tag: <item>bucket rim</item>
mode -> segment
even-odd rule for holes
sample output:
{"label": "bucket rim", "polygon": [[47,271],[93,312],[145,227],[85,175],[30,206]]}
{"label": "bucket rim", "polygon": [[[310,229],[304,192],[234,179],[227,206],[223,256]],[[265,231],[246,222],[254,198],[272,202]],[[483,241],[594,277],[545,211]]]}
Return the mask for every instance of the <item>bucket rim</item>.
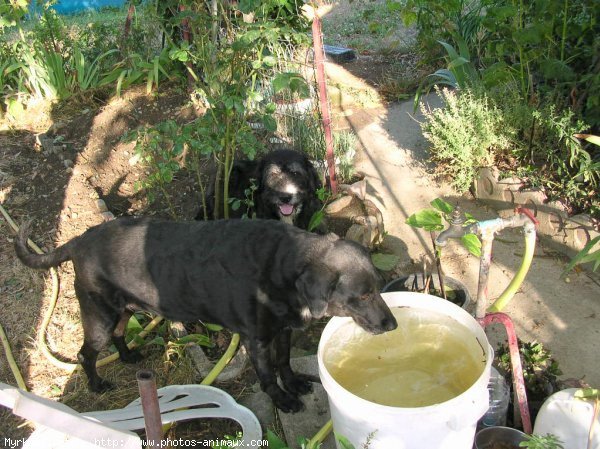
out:
{"label": "bucket rim", "polygon": [[[444,312],[444,309],[452,310],[452,313],[460,315],[472,325],[474,330],[473,324],[477,326],[477,331],[475,337],[481,345],[486,357],[486,362],[481,373],[468,389],[449,400],[421,407],[398,407],[381,404],[364,399],[352,393],[339,384],[328,371],[323,361],[325,343],[323,339],[324,335],[330,336],[343,325],[349,322],[353,322],[352,318],[346,317],[334,317],[327,324],[322,333],[318,348],[317,357],[320,378],[323,386],[330,397],[328,386],[333,384],[344,398],[353,402],[358,406],[368,408],[377,408],[379,413],[402,414],[429,414],[443,407],[449,407],[464,402],[465,396],[477,386],[485,387],[486,391],[494,355],[493,349],[489,343],[483,329],[471,315],[459,306],[441,298],[428,294],[413,292],[389,292],[381,294],[389,308],[400,307],[415,307],[406,303],[411,297],[417,295],[420,305],[429,305],[429,307],[420,307],[438,312]],[[462,321],[456,320],[460,324],[465,325]],[[450,317],[455,319],[454,315]]]}

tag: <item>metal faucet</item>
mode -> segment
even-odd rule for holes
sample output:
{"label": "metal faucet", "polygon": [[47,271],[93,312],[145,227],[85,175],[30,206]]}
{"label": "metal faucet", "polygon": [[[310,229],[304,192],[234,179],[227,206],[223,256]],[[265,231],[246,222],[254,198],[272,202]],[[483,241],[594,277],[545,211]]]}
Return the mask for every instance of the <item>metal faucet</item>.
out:
{"label": "metal faucet", "polygon": [[464,226],[465,221],[465,217],[460,207],[457,205],[453,211],[449,219],[449,227],[440,233],[435,240],[435,245],[442,247],[446,246],[449,238],[460,238],[467,234],[477,232],[477,223],[469,224],[471,225]]}

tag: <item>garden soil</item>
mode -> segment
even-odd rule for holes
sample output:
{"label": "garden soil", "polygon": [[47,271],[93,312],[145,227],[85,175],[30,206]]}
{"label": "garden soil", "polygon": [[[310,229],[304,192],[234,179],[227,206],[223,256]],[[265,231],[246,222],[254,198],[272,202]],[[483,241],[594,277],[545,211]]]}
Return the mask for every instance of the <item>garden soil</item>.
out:
{"label": "garden soil", "polygon": [[[203,112],[189,105],[187,94],[178,87],[163,85],[159,94],[146,96],[143,87],[132,89],[121,98],[101,102],[81,99],[60,105],[38,117],[28,116],[28,123],[0,133],[0,202],[19,225],[33,218],[32,238],[47,251],[103,221],[96,202],[101,198],[115,215],[153,215],[168,217],[168,209],[161,203],[150,204],[136,192],[135,184],[145,172],[134,156],[134,145],[121,138],[134,128],[172,118],[183,124]],[[430,236],[404,224],[405,218],[440,196],[480,219],[495,218],[495,212],[466,195],[458,195],[447,185],[428,174],[426,144],[418,125],[423,116],[413,110],[411,102],[380,104],[367,108],[350,102],[334,105],[334,116],[337,129],[353,129],[360,140],[355,169],[366,177],[368,197],[382,210],[387,234],[380,250],[399,256],[397,268],[385,274],[388,279],[407,272],[419,271],[425,261],[429,270],[433,269]],[[151,367],[159,373],[159,385],[198,382],[188,362],[164,362],[164,348],[146,348],[147,360],[134,367],[124,367],[119,363],[104,369],[104,375],[119,386],[117,392],[94,396],[87,392],[84,375],[66,373],[52,366],[42,355],[36,343],[38,329],[50,297],[49,275],[24,268],[16,259],[11,245],[15,236],[5,220],[0,220],[0,318],[29,389],[40,396],[57,399],[80,411],[122,407],[138,396],[134,372],[141,367]],[[532,267],[522,287],[505,311],[512,317],[521,340],[542,342],[558,362],[565,379],[600,387],[600,358],[596,357],[600,346],[600,284],[585,272],[575,272],[566,280],[560,277],[567,258],[538,243]],[[71,264],[64,264],[59,270],[61,289],[57,307],[46,336],[51,350],[63,360],[74,361],[82,339]],[[498,296],[511,279],[520,262],[524,240],[518,231],[503,232],[495,242],[489,287],[491,299]],[[346,67],[328,63],[328,75],[343,84],[345,80],[357,81],[377,92],[387,68],[373,69],[376,60],[366,53]],[[464,282],[475,297],[479,263],[454,241],[444,250],[443,263],[446,274]],[[199,208],[199,195],[192,179],[180,173],[170,187],[178,217],[192,219]],[[32,430],[4,409],[0,410],[1,434],[15,438],[25,436]],[[222,387],[240,399],[255,380],[249,369],[238,382]],[[15,382],[3,356],[0,360],[0,381],[11,384]],[[235,432],[224,427],[201,430],[219,436]],[[503,340],[502,329],[492,329],[493,345]],[[439,100],[431,95],[424,100],[432,107],[439,106]],[[179,437],[190,431],[181,428]]]}

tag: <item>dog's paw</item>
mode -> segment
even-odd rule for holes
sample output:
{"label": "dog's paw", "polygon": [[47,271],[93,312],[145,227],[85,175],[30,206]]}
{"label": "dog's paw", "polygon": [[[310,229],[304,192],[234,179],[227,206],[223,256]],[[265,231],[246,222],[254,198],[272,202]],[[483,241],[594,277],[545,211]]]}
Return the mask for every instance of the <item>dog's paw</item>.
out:
{"label": "dog's paw", "polygon": [[300,411],[304,408],[304,404],[295,396],[287,392],[276,386],[274,386],[266,391],[271,398],[275,406],[283,412],[288,413],[295,413]]}
{"label": "dog's paw", "polygon": [[295,395],[303,395],[307,394],[312,391],[312,383],[307,376],[300,374],[295,374],[295,375],[282,380],[285,389],[289,392]]}
{"label": "dog's paw", "polygon": [[116,386],[112,383],[103,379],[100,378],[94,382],[89,384],[90,388],[90,390],[96,393],[103,393],[112,390],[116,388]]}
{"label": "dog's paw", "polygon": [[143,360],[143,356],[139,351],[135,350],[130,350],[126,353],[119,353],[120,360],[124,362],[124,363],[133,364],[137,363]]}

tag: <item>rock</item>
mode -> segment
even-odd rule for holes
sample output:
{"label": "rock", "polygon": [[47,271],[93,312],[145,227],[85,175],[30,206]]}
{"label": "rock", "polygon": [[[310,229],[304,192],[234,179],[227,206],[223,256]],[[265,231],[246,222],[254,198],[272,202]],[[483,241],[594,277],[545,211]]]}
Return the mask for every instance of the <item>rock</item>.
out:
{"label": "rock", "polygon": [[[383,216],[375,204],[368,200],[364,200],[353,194],[347,194],[332,202],[325,208],[326,220],[329,230],[337,234],[371,249],[380,243],[384,235],[384,231]],[[362,185],[357,188],[355,193],[361,194]],[[366,183],[364,187],[366,190]]]}
{"label": "rock", "polygon": [[255,414],[261,425],[263,431],[274,428],[276,423],[276,414],[274,405],[270,397],[264,392],[259,387],[259,391],[253,393],[241,399],[239,403],[249,409]]}

